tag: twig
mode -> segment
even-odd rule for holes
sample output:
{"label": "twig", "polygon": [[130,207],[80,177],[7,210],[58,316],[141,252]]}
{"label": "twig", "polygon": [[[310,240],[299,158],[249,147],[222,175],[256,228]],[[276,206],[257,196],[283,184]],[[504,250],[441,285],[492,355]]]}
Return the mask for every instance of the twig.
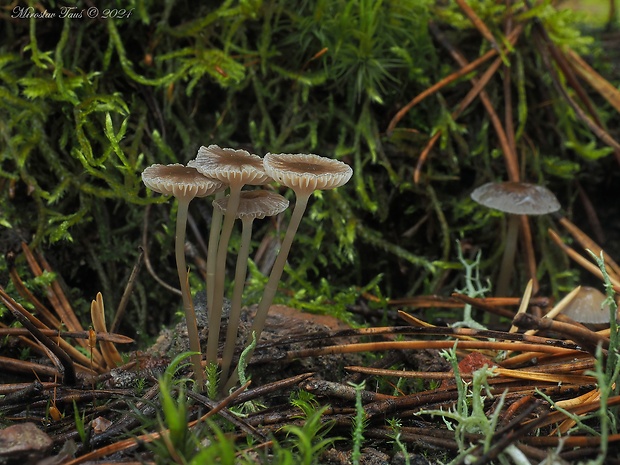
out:
{"label": "twig", "polygon": [[299,383],[313,375],[315,373],[306,373],[298,375],[292,377],[266,384],[253,389],[249,389],[240,394],[235,400],[234,404],[238,404],[250,401],[260,397],[263,397],[267,395],[290,387]]}
{"label": "twig", "polygon": [[584,327],[556,321],[548,318],[539,318],[529,314],[520,314],[514,319],[513,323],[520,328],[525,329],[547,330],[559,333],[574,341],[583,347],[594,356],[596,355],[596,350],[599,343],[602,347],[605,356],[610,343],[609,339],[602,336]]}

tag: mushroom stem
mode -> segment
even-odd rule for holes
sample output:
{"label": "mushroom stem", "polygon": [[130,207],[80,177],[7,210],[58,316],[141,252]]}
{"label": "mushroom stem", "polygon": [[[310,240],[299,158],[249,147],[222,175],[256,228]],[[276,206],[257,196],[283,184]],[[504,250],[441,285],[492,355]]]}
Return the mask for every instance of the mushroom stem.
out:
{"label": "mushroom stem", "polygon": [[259,340],[261,333],[264,328],[268,311],[272,303],[276,293],[292,243],[306,208],[310,194],[298,197],[287,230],[271,272],[256,313],[250,333],[255,332],[257,341]]}
{"label": "mushroom stem", "polygon": [[209,310],[207,347],[206,352],[206,361],[207,365],[217,362],[217,357],[223,302],[224,296],[226,259],[228,246],[240,200],[241,185],[235,185],[231,184],[227,210],[225,215],[219,242],[217,249],[216,270],[213,294],[212,306]]}
{"label": "mushroom stem", "polygon": [[177,268],[182,294],[183,303],[187,326],[190,350],[197,353],[191,355],[191,360],[198,389],[203,390],[205,377],[201,363],[201,351],[198,333],[196,317],[191,297],[188,280],[188,273],[185,258],[185,240],[186,224],[189,204],[189,200],[178,199],[178,207],[176,225],[175,251]]}
{"label": "mushroom stem", "polygon": [[539,290],[539,283],[537,277],[537,266],[533,243],[529,217],[526,215],[520,215],[520,230],[522,234],[522,238],[521,242],[523,246],[529,278],[532,282],[533,290],[533,294],[536,295]]}
{"label": "mushroom stem", "polygon": [[237,258],[233,292],[224,349],[222,357],[222,361],[221,380],[227,379],[235,348],[239,323],[240,321],[242,302],[242,297],[247,271],[247,264],[249,255],[252,230],[253,217],[244,217],[242,220],[242,231],[241,244]]}
{"label": "mushroom stem", "polygon": [[509,287],[510,282],[514,265],[514,260],[516,252],[519,226],[519,215],[511,214],[508,217],[508,223],[505,247],[497,282],[496,295],[499,296],[504,296],[508,295]]}
{"label": "mushroom stem", "polygon": [[[284,238],[273,266],[255,315],[251,329],[249,334],[255,333],[256,341],[260,341],[260,336],[265,325],[268,312],[277,291],[279,282],[281,278],[292,243],[306,208],[311,193],[307,193],[302,195],[296,192],[297,197],[295,206]],[[232,387],[237,381],[237,373],[235,372],[230,377],[225,386],[226,391]],[[251,358],[253,351],[251,351],[246,358],[249,360]]]}
{"label": "mushroom stem", "polygon": [[[209,313],[213,307],[213,300],[215,283],[216,265],[217,250],[218,246],[218,241],[222,224],[223,213],[218,209],[213,207],[211,226],[208,244],[207,256],[206,275],[207,309],[208,308]],[[220,191],[214,196],[216,201],[224,196],[224,191]]]}

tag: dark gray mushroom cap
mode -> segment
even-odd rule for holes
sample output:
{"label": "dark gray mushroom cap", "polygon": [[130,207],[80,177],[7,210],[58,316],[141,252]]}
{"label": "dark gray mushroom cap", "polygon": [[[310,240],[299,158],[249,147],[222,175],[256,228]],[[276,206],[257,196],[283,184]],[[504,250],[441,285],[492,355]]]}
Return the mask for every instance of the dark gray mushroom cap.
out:
{"label": "dark gray mushroom cap", "polygon": [[[252,191],[242,191],[240,194],[240,201],[236,217],[242,219],[246,218],[257,219],[261,219],[267,216],[274,216],[284,211],[289,206],[289,201],[282,196],[276,193],[264,190],[254,190]],[[228,201],[228,197],[213,201],[214,207],[226,214]]]}
{"label": "dark gray mushroom cap", "polygon": [[560,209],[561,205],[553,193],[546,188],[538,185],[520,182],[505,182],[495,183],[491,182],[483,185],[474,190],[471,194],[471,198],[478,203],[486,207],[494,209],[507,213],[521,215],[539,215],[551,213]]}

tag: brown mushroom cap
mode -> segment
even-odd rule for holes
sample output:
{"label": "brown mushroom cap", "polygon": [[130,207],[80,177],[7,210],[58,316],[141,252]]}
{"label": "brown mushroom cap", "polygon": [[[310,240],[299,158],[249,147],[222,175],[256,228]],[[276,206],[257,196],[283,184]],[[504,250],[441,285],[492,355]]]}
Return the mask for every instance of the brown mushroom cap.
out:
{"label": "brown mushroom cap", "polygon": [[179,164],[175,164],[165,165],[155,164],[146,168],[142,173],[142,179],[145,185],[152,190],[165,195],[172,195],[176,197],[190,198],[208,196],[225,186],[223,183],[215,179],[208,178],[198,172],[195,168],[189,167]]}
{"label": "brown mushroom cap", "polygon": [[264,171],[262,158],[257,155],[251,154],[244,150],[237,150],[229,148],[222,148],[216,145],[211,145],[208,147],[201,146],[195,159],[190,161],[187,165],[196,169],[205,176],[216,179],[228,184],[238,184],[261,185],[272,181]]}
{"label": "brown mushroom cap", "polygon": [[606,297],[602,292],[595,288],[586,286],[582,286],[577,294],[567,305],[562,311],[564,315],[578,322],[592,324],[598,324],[609,323],[610,312],[609,305],[605,303]]}
{"label": "brown mushroom cap", "polygon": [[471,198],[481,205],[507,213],[521,215],[540,215],[554,212],[560,209],[561,205],[553,193],[544,187],[538,185],[520,182],[507,182],[495,183],[491,182],[483,185],[474,190],[471,194]]}
{"label": "brown mushroom cap", "polygon": [[[264,190],[255,190],[251,191],[242,191],[240,194],[240,202],[237,210],[236,217],[242,219],[246,218],[257,219],[261,219],[267,216],[274,216],[282,212],[288,208],[289,201],[282,196],[276,193]],[[228,202],[228,197],[213,201],[213,206],[225,214]]]}
{"label": "brown mushroom cap", "polygon": [[266,173],[279,183],[299,192],[311,192],[315,190],[324,190],[336,188],[345,184],[353,176],[351,167],[340,161],[312,154],[276,154],[268,153],[264,158],[263,162]]}

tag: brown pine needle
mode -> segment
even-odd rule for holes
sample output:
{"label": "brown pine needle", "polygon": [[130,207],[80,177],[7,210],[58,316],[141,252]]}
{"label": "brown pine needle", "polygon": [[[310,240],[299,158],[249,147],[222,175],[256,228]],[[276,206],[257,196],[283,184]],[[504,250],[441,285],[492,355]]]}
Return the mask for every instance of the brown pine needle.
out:
{"label": "brown pine needle", "polygon": [[575,71],[586,81],[611,105],[615,108],[617,112],[620,112],[620,92],[615,86],[605,79],[584,60],[580,56],[567,46],[563,47],[565,55],[573,70]]}
{"label": "brown pine needle", "polygon": [[597,256],[601,256],[602,253],[607,272],[617,280],[620,281],[620,266],[613,260],[609,254],[604,253],[604,250],[593,240],[573,223],[565,217],[561,217],[559,221],[562,225],[581,246],[585,250],[589,250]]}
{"label": "brown pine needle", "polygon": [[[91,317],[93,325],[96,332],[107,333],[105,318],[105,312],[103,298],[101,292],[96,295],[96,299],[91,302]],[[106,363],[110,369],[122,364],[122,357],[112,342],[108,341],[100,340],[101,352]]]}
{"label": "brown pine needle", "polygon": [[[503,308],[499,304],[508,300],[508,298],[501,297],[495,298],[487,298],[483,299],[479,298],[472,298],[466,295],[457,293],[453,293],[452,296],[456,299],[472,306],[483,310],[491,314],[492,314],[511,319],[515,316],[514,312]],[[521,299],[517,298],[510,299],[510,300],[514,301],[514,305],[518,305]]]}
{"label": "brown pine needle", "polygon": [[[583,415],[600,409],[600,400],[588,402],[581,404],[579,404],[567,409],[566,410],[575,415]],[[547,416],[542,424],[537,425],[538,428],[543,428],[554,424],[564,420],[566,417],[564,413],[556,410]],[[607,399],[607,405],[608,408],[620,405],[620,396],[614,396]],[[529,422],[525,422],[526,425]]]}
{"label": "brown pine needle", "polygon": [[[34,326],[40,330],[51,330],[33,315],[25,309],[8,295],[0,285],[0,298],[6,307],[20,313],[31,322]],[[85,366],[89,366],[90,360],[88,357],[71,345],[62,338],[55,338],[54,340],[60,347],[64,351],[75,361]]]}
{"label": "brown pine needle", "polygon": [[[523,295],[522,300],[516,315],[524,314],[527,310],[532,293],[533,281],[530,279],[527,284]],[[508,332],[512,333],[515,332],[519,329],[513,324]]]}
{"label": "brown pine needle", "polygon": [[[57,281],[53,281],[48,287],[47,292],[47,296],[55,310],[59,318],[66,326],[70,331],[82,331],[84,330],[75,314],[71,308],[65,295]],[[22,242],[22,250],[34,275],[41,276],[44,271],[51,272],[53,271],[50,266],[39,253],[36,257],[25,242]],[[86,347],[85,341],[83,346]]]}
{"label": "brown pine needle", "polygon": [[[592,385],[596,383],[596,379],[591,376],[554,373],[547,373],[535,371],[506,369],[499,367],[494,367],[493,370],[498,377],[493,379],[500,379],[500,377],[545,382],[554,384],[561,383],[579,385]],[[454,379],[454,372],[436,372],[399,370],[379,369],[355,366],[345,367],[345,369],[349,371],[377,376],[383,376],[418,379]],[[464,379],[469,379],[473,378],[473,374],[464,372],[459,375]]]}
{"label": "brown pine needle", "polygon": [[[570,247],[565,244],[557,233],[549,228],[548,233],[551,238],[562,250],[566,255],[588,271],[602,280],[603,278],[601,271],[595,264],[589,261]],[[612,284],[615,292],[620,292],[620,281],[609,275]]]}
{"label": "brown pine needle", "polygon": [[[434,94],[446,86],[475,70],[484,63],[498,54],[498,49],[490,50],[480,57],[470,63],[466,66],[444,78],[415,97],[396,114],[389,123],[386,132],[389,136],[400,121],[414,106],[418,104],[426,98]],[[524,27],[518,25],[507,38],[507,42],[512,46],[515,44]]]}
{"label": "brown pine needle", "polygon": [[[89,335],[88,331],[60,331],[49,329],[41,329],[40,331],[47,336],[56,336],[60,335],[61,338],[84,339],[88,339]],[[127,344],[134,343],[135,340],[126,336],[118,334],[98,332],[96,335],[97,340],[112,342],[118,344]],[[26,336],[31,334],[26,328],[4,328],[0,327],[0,337],[9,336]]]}
{"label": "brown pine needle", "polygon": [[[434,307],[445,308],[463,308],[464,302],[480,308],[494,308],[506,306],[519,306],[521,301],[521,297],[495,297],[473,298],[457,293],[453,293],[451,297],[440,296],[436,295],[427,295],[390,299],[386,301],[387,305],[394,306],[424,308]],[[542,296],[540,297],[532,297],[530,303],[536,306],[544,307],[549,306],[550,298]],[[362,293],[363,297],[372,302],[380,302],[381,299],[369,293]],[[514,312],[510,312],[510,318],[514,317]],[[467,302],[461,297],[468,297]]]}
{"label": "brown pine needle", "polygon": [[41,320],[49,326],[55,328],[61,328],[61,321],[44,305],[35,297],[25,285],[22,280],[13,264],[14,260],[9,257],[9,255],[14,255],[12,252],[7,255],[7,262],[9,265],[9,272],[11,280],[17,291],[24,299],[33,304]]}
{"label": "brown pine needle", "polygon": [[4,372],[8,371],[16,373],[21,373],[27,375],[31,375],[32,373],[51,378],[59,378],[63,375],[56,369],[49,366],[27,361],[1,356],[0,357],[0,369]]}
{"label": "brown pine needle", "polygon": [[431,324],[415,317],[401,310],[398,310],[398,316],[406,322],[415,327],[433,327],[435,326]]}
{"label": "brown pine needle", "polygon": [[486,25],[469,5],[465,0],[456,0],[456,2],[463,12],[469,19],[476,28],[485,39],[490,42],[494,49],[499,50],[499,46],[493,35]]}
{"label": "brown pine needle", "polygon": [[[290,360],[300,358],[349,353],[399,350],[451,349],[456,341],[447,340],[445,341],[388,341],[365,343],[357,343],[296,350],[287,352],[283,359]],[[458,341],[458,348],[462,350],[492,350],[529,351],[553,354],[577,354],[581,352],[578,348],[563,348],[540,344],[521,342],[477,341]],[[265,360],[254,360],[256,364]]]}

